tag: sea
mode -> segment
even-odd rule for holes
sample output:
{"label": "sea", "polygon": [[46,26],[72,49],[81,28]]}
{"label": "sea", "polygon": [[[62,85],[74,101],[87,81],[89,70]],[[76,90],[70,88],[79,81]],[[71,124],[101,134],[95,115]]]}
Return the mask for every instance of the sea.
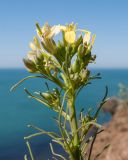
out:
{"label": "sea", "polygon": [[[30,75],[26,70],[22,69],[0,69],[0,160],[23,160],[25,153],[29,155],[28,150],[24,137],[32,134],[37,132],[33,129],[27,127],[28,123],[34,125],[47,131],[53,131],[58,132],[57,124],[53,118],[57,115],[52,111],[38,102],[34,100],[29,98],[24,91],[24,88],[26,88],[32,93],[39,91],[43,92],[47,90],[45,83],[47,81],[44,79],[31,79],[27,80],[22,84],[14,91],[10,93],[10,88],[16,83],[23,78]],[[92,113],[94,113],[103,97],[105,92],[105,86],[108,86],[108,97],[118,97],[118,90],[119,92],[118,84],[121,83],[128,85],[128,69],[103,69],[91,69],[91,74],[101,73],[102,79],[92,80],[92,83],[83,89],[79,95],[76,101],[76,108],[78,115],[83,107],[84,108],[84,112],[86,115],[90,107]],[[52,159],[52,157],[49,145],[51,139],[45,135],[39,136],[34,138],[29,141],[35,160],[43,160]],[[111,117],[110,115],[102,112],[101,111],[98,121],[101,125],[102,124],[109,121]],[[62,148],[55,144],[53,144],[56,153],[63,153]],[[51,82],[48,87],[51,89],[55,87]]]}

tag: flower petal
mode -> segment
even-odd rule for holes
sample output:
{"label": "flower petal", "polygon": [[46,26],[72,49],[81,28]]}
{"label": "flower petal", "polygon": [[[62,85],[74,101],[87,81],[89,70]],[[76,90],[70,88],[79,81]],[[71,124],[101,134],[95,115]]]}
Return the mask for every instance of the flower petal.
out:
{"label": "flower petal", "polygon": [[53,26],[51,29],[51,31],[48,36],[50,38],[51,38],[56,35],[60,33],[61,29],[60,30],[60,25],[56,25],[58,26]]}
{"label": "flower petal", "polygon": [[91,32],[90,31],[86,31],[86,32],[83,38],[83,43],[87,43],[88,44],[90,40],[91,36]]}
{"label": "flower petal", "polygon": [[69,43],[74,43],[76,38],[76,33],[73,31],[69,31],[65,32],[65,40]]}
{"label": "flower petal", "polygon": [[34,52],[36,49],[36,47],[34,43],[30,42],[29,46]]}
{"label": "flower petal", "polygon": [[93,47],[96,37],[95,33],[92,37],[91,42],[91,44]]}

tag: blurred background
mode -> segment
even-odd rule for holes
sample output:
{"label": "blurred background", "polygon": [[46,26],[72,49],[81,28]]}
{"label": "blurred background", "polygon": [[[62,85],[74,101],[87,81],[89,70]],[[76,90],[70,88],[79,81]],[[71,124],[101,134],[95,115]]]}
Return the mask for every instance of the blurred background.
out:
{"label": "blurred background", "polygon": [[[29,49],[28,45],[36,33],[35,23],[38,22],[42,26],[46,21],[51,25],[61,24],[64,25],[71,22],[78,23],[78,27],[89,30],[97,35],[95,44],[92,52],[97,55],[96,64],[91,64],[90,67],[93,73],[101,72],[102,79],[94,81],[91,86],[87,87],[87,89],[82,92],[77,101],[77,106],[78,113],[83,106],[86,112],[90,106],[94,111],[103,96],[106,84],[109,89],[109,96],[117,96],[118,90],[118,85],[120,82],[128,85],[128,20],[128,0],[109,0],[105,1],[101,0],[78,0],[62,1],[56,0],[52,1],[38,0],[37,1],[31,0],[23,1],[10,0],[12,1],[5,0],[0,2],[0,139],[0,160],[22,160],[24,155],[27,151],[27,149],[23,137],[35,132],[33,130],[27,128],[27,124],[34,124],[46,130],[54,131],[57,130],[55,124],[49,114],[55,115],[50,111],[39,103],[27,98],[27,96],[24,92],[24,86],[32,91],[40,90],[45,91],[46,89],[44,82],[37,80],[30,80],[21,85],[15,92],[10,92],[11,86],[29,74],[26,70],[22,61]],[[47,136],[36,138],[31,141],[35,156],[41,154],[44,159],[48,159],[50,156],[49,144],[50,140]],[[110,114],[102,114],[98,122],[103,123],[110,120]]]}

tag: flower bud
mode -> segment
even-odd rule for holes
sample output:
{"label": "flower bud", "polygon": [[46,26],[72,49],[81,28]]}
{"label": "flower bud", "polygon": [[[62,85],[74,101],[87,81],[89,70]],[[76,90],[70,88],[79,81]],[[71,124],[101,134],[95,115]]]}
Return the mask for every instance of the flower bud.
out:
{"label": "flower bud", "polygon": [[96,58],[96,55],[92,55],[91,57],[91,61],[94,62]]}
{"label": "flower bud", "polygon": [[78,46],[83,43],[83,37],[81,36],[76,40],[75,45],[75,46],[79,47]]}
{"label": "flower bud", "polygon": [[79,74],[77,73],[75,73],[73,80],[78,82]]}
{"label": "flower bud", "polygon": [[78,46],[83,43],[83,37],[81,35],[75,42],[73,45],[72,54],[73,55],[77,52]]}
{"label": "flower bud", "polygon": [[81,44],[80,46],[79,44],[78,51],[78,55],[79,59],[81,59],[85,56],[84,55],[85,50],[83,44]]}
{"label": "flower bud", "polygon": [[80,76],[81,76],[83,83],[86,79],[87,80],[88,77],[90,73],[90,71],[86,69],[83,69],[81,72]]}
{"label": "flower bud", "polygon": [[29,72],[33,72],[31,73],[37,72],[37,67],[36,69],[35,63],[28,59],[23,59],[23,61]]}
{"label": "flower bud", "polygon": [[74,63],[72,65],[72,71],[75,73],[80,71],[80,63],[78,59],[76,59]]}
{"label": "flower bud", "polygon": [[51,94],[46,92],[44,92],[40,94],[47,100],[50,100],[51,98]]}
{"label": "flower bud", "polygon": [[60,93],[58,89],[59,88],[54,88],[53,91],[56,95],[60,95]]}
{"label": "flower bud", "polygon": [[36,63],[40,63],[43,64],[44,57],[42,53],[38,53],[36,56]]}

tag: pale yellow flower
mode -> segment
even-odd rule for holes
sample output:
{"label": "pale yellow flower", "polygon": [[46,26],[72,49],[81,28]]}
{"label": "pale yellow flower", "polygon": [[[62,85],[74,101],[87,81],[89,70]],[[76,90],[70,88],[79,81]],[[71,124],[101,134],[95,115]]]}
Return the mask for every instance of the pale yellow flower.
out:
{"label": "pale yellow flower", "polygon": [[47,39],[51,39],[56,35],[60,33],[62,30],[64,33],[64,37],[66,41],[66,42],[70,43],[74,43],[76,39],[76,35],[75,31],[76,29],[76,25],[73,24],[73,23],[66,26],[58,25],[53,26],[51,27],[48,23],[44,23],[46,24],[41,28],[40,32],[38,28],[37,30],[37,33],[39,37],[45,41]]}
{"label": "pale yellow flower", "polygon": [[90,31],[86,31],[84,36],[83,39],[83,43],[85,43],[89,44],[91,37],[91,32]]}
{"label": "pale yellow flower", "polygon": [[73,31],[66,31],[65,34],[65,40],[69,43],[74,43],[76,38],[76,33]]}
{"label": "pale yellow flower", "polygon": [[71,43],[71,44],[75,42],[76,38],[76,25],[75,25],[72,23],[66,26],[60,26],[60,28],[63,32],[64,30],[64,37],[66,42]]}

